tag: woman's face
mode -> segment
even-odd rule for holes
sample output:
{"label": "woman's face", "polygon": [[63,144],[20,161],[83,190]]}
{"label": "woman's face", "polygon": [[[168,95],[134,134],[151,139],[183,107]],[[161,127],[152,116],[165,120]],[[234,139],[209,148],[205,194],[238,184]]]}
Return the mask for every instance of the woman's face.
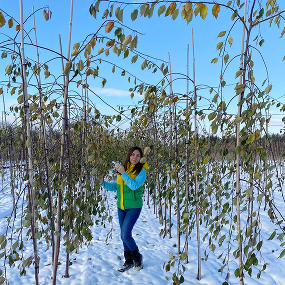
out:
{"label": "woman's face", "polygon": [[140,152],[138,150],[134,150],[130,157],[130,160],[131,164],[136,164],[140,161],[141,157]]}

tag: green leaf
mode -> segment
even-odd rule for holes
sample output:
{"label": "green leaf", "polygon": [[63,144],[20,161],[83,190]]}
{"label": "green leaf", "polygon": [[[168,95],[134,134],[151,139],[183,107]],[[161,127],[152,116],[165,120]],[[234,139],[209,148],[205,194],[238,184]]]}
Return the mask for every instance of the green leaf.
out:
{"label": "green leaf", "polygon": [[5,70],[5,71],[7,75],[11,75],[12,71],[12,66],[10,65],[8,65]]}
{"label": "green leaf", "polygon": [[46,79],[47,78],[50,76],[50,71],[49,73],[48,69],[45,69],[44,74]]}
{"label": "green leaf", "polygon": [[238,267],[234,272],[235,277],[239,277],[240,275],[240,271]]}
{"label": "green leaf", "polygon": [[148,7],[148,4],[143,4],[140,8],[140,15],[143,16],[144,16],[146,11]]}
{"label": "green leaf", "polygon": [[263,242],[263,241],[260,241],[257,245],[257,249],[259,252],[262,246]]}
{"label": "green leaf", "polygon": [[10,29],[11,28],[13,27],[13,20],[11,17],[8,21],[8,25]]}
{"label": "green leaf", "polygon": [[136,9],[131,13],[131,17],[132,21],[136,20],[138,15],[138,10]]}
{"label": "green leaf", "polygon": [[216,116],[216,112],[213,112],[209,114],[208,117],[209,121],[213,120]]}
{"label": "green leaf", "polygon": [[213,134],[216,134],[218,129],[218,126],[215,122],[215,120],[211,125],[212,130]]}
{"label": "green leaf", "polygon": [[246,144],[250,144],[250,143],[254,142],[255,136],[255,134],[250,134],[246,141]]}
{"label": "green leaf", "polygon": [[281,33],[281,39],[285,33],[285,29],[284,27]]}
{"label": "green leaf", "polygon": [[241,94],[245,89],[245,84],[237,84],[235,88],[236,92],[237,95]]}
{"label": "green leaf", "polygon": [[125,53],[124,51],[124,58],[128,57],[129,53],[129,49],[126,49]]}
{"label": "green leaf", "polygon": [[181,10],[181,14],[182,18],[186,20],[188,25],[191,20],[192,22],[193,14],[193,7],[192,3],[187,2],[183,7],[182,12]]}
{"label": "green leaf", "polygon": [[137,61],[138,57],[138,55],[136,55],[132,57],[131,62],[134,63]]}
{"label": "green leaf", "polygon": [[120,21],[123,22],[123,9],[120,9],[120,7],[117,7],[115,13],[116,18]]}
{"label": "green leaf", "polygon": [[227,63],[229,58],[229,54],[226,54],[224,57],[224,61],[226,65]]}
{"label": "green leaf", "polygon": [[166,8],[165,4],[164,6],[163,4],[158,10],[158,16],[159,16],[163,13],[165,12]]}
{"label": "green leaf", "polygon": [[1,276],[0,279],[0,284],[3,284],[4,283],[6,279],[5,278]]}
{"label": "green leaf", "polygon": [[275,236],[276,235],[276,231],[274,231],[270,236],[268,239],[268,240],[272,240]]}
{"label": "green leaf", "polygon": [[6,241],[6,239],[5,235],[0,235],[0,244],[2,244],[5,239]]}
{"label": "green leaf", "polygon": [[72,66],[72,62],[70,61],[68,61],[65,66],[64,70],[64,74],[67,75],[68,75],[70,71]]}
{"label": "green leaf", "polygon": [[24,259],[23,266],[24,267],[29,266],[33,263],[32,262],[33,257],[31,255],[30,257],[25,260]]}
{"label": "green leaf", "polygon": [[16,88],[17,87],[13,87],[10,93],[11,95],[15,94]]}
{"label": "green leaf", "polygon": [[240,70],[236,72],[235,78],[239,77],[242,73],[244,71]]}
{"label": "green leaf", "polygon": [[285,254],[285,249],[280,253],[279,258],[282,258]]}
{"label": "green leaf", "polygon": [[77,62],[77,67],[79,71],[82,71],[84,68],[84,64],[82,60],[79,60],[78,64]]}
{"label": "green leaf", "polygon": [[180,256],[181,261],[182,260],[186,260],[187,256],[187,255],[184,251]]}
{"label": "green leaf", "polygon": [[265,91],[267,94],[270,93],[270,92],[272,88],[272,84],[271,84],[267,86],[265,90]]}
{"label": "green leaf", "polygon": [[218,62],[218,58],[216,57],[217,58],[213,58],[211,61],[211,63],[217,63]]}
{"label": "green leaf", "polygon": [[204,156],[203,163],[204,165],[205,163],[205,165],[209,162],[210,158],[211,157],[207,156],[205,158]]}
{"label": "green leaf", "polygon": [[20,95],[17,99],[18,104],[22,104],[24,102],[24,98],[23,95]]}

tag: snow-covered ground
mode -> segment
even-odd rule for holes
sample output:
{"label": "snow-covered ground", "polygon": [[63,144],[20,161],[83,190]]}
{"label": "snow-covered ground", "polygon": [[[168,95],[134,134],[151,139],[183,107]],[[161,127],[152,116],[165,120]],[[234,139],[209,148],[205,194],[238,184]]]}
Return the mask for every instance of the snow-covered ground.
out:
{"label": "snow-covered ground", "polygon": [[[172,273],[166,272],[163,268],[163,264],[168,261],[170,252],[175,254],[177,249],[174,245],[177,243],[175,235],[176,231],[174,218],[173,235],[172,239],[159,237],[161,226],[158,220],[153,213],[153,210],[144,205],[141,215],[134,229],[133,234],[136,241],[144,258],[144,269],[138,272],[132,269],[124,273],[120,273],[116,270],[123,262],[123,252],[117,216],[116,202],[114,198],[114,193],[106,193],[113,218],[113,224],[114,230],[111,237],[106,244],[105,239],[111,228],[111,224],[107,224],[106,229],[102,226],[93,226],[92,231],[93,239],[89,245],[85,245],[81,248],[78,253],[73,252],[71,255],[70,278],[63,278],[65,267],[65,256],[63,246],[60,256],[61,265],[59,265],[58,273],[57,284],[86,285],[101,284],[120,284],[124,285],[137,284],[172,284]],[[186,269],[184,276],[185,280],[184,284],[216,285],[221,284],[225,281],[225,274],[218,273],[221,263],[217,258],[217,254],[210,253],[207,261],[202,261],[202,278],[199,282],[196,278],[197,270],[197,250],[195,237],[189,242],[189,263],[185,265]],[[253,274],[251,278],[246,275],[245,284],[254,285],[272,285],[276,284],[281,285],[285,285],[285,256],[282,260],[277,258],[281,252],[280,243],[274,240],[269,242],[265,240],[262,250],[265,259],[268,263],[267,268],[262,274],[260,279],[256,279],[256,274]],[[45,242],[39,244],[39,254],[41,258],[40,265],[40,284],[51,284],[52,267],[50,263],[51,251],[46,249]],[[0,193],[0,234],[4,233],[7,224],[6,219],[10,214],[12,210],[12,204],[9,186],[4,188]],[[35,284],[33,266],[27,268],[27,272],[26,276],[20,276],[18,268],[7,266],[7,278],[10,285],[23,284]],[[262,216],[264,230],[268,231],[268,238],[273,229],[266,215]],[[239,284],[239,281],[232,272],[228,284]],[[32,254],[32,243],[28,240],[26,250],[28,256]],[[233,260],[230,264],[231,273],[237,266],[237,261],[232,258]],[[0,183],[2,188],[8,181],[6,176],[4,181]],[[280,203],[284,207],[279,209],[283,214],[285,211],[284,203]],[[206,241],[202,246],[202,253],[208,244]],[[3,259],[1,259],[1,269],[3,270]],[[202,233],[206,230],[202,228]],[[165,278],[169,276],[169,281]]]}

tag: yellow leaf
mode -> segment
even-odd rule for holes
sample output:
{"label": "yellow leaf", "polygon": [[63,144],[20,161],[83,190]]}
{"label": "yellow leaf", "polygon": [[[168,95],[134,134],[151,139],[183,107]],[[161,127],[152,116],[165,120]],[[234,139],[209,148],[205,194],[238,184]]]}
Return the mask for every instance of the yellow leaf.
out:
{"label": "yellow leaf", "polygon": [[199,3],[198,3],[194,5],[196,6],[196,7],[194,11],[195,16],[197,16],[200,11],[201,4]]}
{"label": "yellow leaf", "polygon": [[132,38],[132,37],[133,36],[129,35],[124,39],[123,44],[123,45],[127,45],[131,42]]}
{"label": "yellow leaf", "polygon": [[185,8],[186,12],[190,12],[188,11],[192,10],[192,3],[188,2],[187,2],[184,7],[184,10]]}
{"label": "yellow leaf", "polygon": [[47,11],[45,10],[43,10],[43,14],[46,21],[50,20],[49,19],[49,15]]}
{"label": "yellow leaf", "polygon": [[144,164],[146,162],[146,158],[144,157],[143,156],[140,160],[140,163]]}
{"label": "yellow leaf", "polygon": [[113,29],[114,25],[114,21],[111,21],[107,23],[105,28],[105,32],[108,33]]}
{"label": "yellow leaf", "polygon": [[179,98],[176,96],[173,100],[174,104],[175,103],[177,102]]}
{"label": "yellow leaf", "polygon": [[259,172],[255,172],[254,175],[254,179],[257,180],[261,178],[261,173]]}
{"label": "yellow leaf", "polygon": [[80,81],[77,81],[77,89],[81,84],[82,80],[78,80]]}
{"label": "yellow leaf", "polygon": [[176,3],[174,2],[172,2],[169,7],[169,14],[173,14],[174,10],[175,12],[176,7]]}
{"label": "yellow leaf", "polygon": [[200,15],[203,20],[205,20],[205,19],[207,15],[208,7],[204,4],[202,4],[200,8]]}
{"label": "yellow leaf", "polygon": [[148,146],[144,148],[144,156],[147,156],[150,152],[151,151],[150,146],[149,148]]}
{"label": "yellow leaf", "polygon": [[233,43],[233,41],[234,41],[232,37],[231,36],[228,40],[228,41],[230,45],[231,47]]}
{"label": "yellow leaf", "polygon": [[93,70],[92,69],[88,69],[86,73],[86,76],[90,76],[89,75],[93,74]]}
{"label": "yellow leaf", "polygon": [[2,13],[0,11],[0,27],[3,27],[5,25],[6,21]]}
{"label": "yellow leaf", "polygon": [[109,41],[106,43],[106,46],[111,47],[114,45],[115,41],[115,39],[113,39]]}
{"label": "yellow leaf", "polygon": [[217,19],[218,17],[218,15],[220,11],[220,5],[219,4],[215,4],[212,9],[212,13],[215,18]]}
{"label": "yellow leaf", "polygon": [[96,43],[96,41],[94,37],[90,40],[90,44],[92,48],[93,50]]}
{"label": "yellow leaf", "polygon": [[84,56],[87,58],[91,53],[91,48],[90,44],[87,44],[85,48]]}

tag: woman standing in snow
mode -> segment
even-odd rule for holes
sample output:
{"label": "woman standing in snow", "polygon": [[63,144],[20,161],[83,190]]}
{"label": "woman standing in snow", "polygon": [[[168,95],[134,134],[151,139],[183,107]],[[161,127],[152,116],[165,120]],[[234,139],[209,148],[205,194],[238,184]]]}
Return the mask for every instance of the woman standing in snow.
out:
{"label": "woman standing in snow", "polygon": [[117,191],[117,197],[118,215],[121,232],[121,237],[123,244],[125,261],[123,265],[118,271],[123,272],[133,267],[137,270],[143,269],[142,260],[142,256],[140,253],[136,243],[132,236],[132,230],[141,212],[143,203],[143,185],[146,179],[147,171],[148,167],[147,163],[141,163],[140,161],[143,156],[142,148],[136,147],[131,147],[127,156],[124,165],[118,163],[114,166],[118,173],[117,176],[117,181],[112,183],[104,181],[102,185],[105,188],[110,191]]}

